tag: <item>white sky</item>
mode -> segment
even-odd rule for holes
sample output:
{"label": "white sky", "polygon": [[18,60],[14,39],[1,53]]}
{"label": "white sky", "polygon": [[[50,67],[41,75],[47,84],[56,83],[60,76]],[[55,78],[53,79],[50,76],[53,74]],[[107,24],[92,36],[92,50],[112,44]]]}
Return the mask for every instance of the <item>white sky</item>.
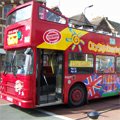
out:
{"label": "white sky", "polygon": [[[120,4],[119,0],[45,0],[47,1],[47,5],[48,7],[59,6],[59,7],[63,14],[64,15],[67,17],[70,17],[81,13],[84,12],[84,8],[85,10],[85,14],[88,19],[89,20],[90,20],[95,17],[100,16],[108,17],[108,19],[116,22],[120,23],[120,13],[119,15],[120,9]],[[85,8],[90,5],[93,5],[93,7],[89,8]]]}

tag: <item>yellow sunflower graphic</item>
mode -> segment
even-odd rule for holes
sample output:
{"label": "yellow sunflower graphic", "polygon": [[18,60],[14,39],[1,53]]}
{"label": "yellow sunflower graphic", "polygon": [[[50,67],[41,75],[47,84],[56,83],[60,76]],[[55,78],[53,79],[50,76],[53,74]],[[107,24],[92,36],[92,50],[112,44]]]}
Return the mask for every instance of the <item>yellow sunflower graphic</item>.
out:
{"label": "yellow sunflower graphic", "polygon": [[66,38],[66,41],[69,42],[73,42],[72,49],[73,51],[77,46],[80,52],[82,52],[81,46],[82,45],[80,44],[85,45],[85,42],[80,38],[84,35],[80,35],[82,34],[80,33],[77,34],[72,28],[69,28],[69,29],[72,34],[71,38]]}

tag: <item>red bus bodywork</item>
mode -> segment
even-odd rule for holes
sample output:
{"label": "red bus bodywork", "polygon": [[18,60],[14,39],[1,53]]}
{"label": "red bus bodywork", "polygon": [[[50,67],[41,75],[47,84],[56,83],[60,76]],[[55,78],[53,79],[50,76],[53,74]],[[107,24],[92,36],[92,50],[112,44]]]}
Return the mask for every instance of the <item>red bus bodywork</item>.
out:
{"label": "red bus bodywork", "polygon": [[[2,73],[2,77],[0,93],[1,98],[5,100],[9,101],[19,106],[26,108],[33,108],[37,106],[42,106],[48,105],[51,103],[57,104],[57,101],[62,100],[58,103],[68,104],[77,106],[82,104],[87,100],[109,96],[115,95],[119,94],[120,90],[120,76],[119,72],[120,71],[116,72],[116,62],[111,62],[109,67],[106,68],[106,73],[98,72],[98,70],[96,69],[99,62],[103,61],[103,58],[100,56],[110,56],[110,60],[116,61],[120,54],[120,38],[88,31],[80,29],[73,28],[68,25],[69,19],[68,19],[62,15],[53,11],[41,4],[37,2],[33,1],[17,7],[9,12],[8,16],[15,11],[23,8],[30,5],[32,6],[32,13],[31,18],[17,22],[13,24],[7,26],[5,30],[4,47],[7,51],[20,50],[28,48],[31,48],[33,52],[33,69],[32,74],[18,74],[14,75],[13,73],[7,74]],[[60,23],[46,20],[46,14],[48,13],[44,9],[46,9],[58,15],[63,19],[64,19],[64,23]],[[53,76],[54,72],[53,65],[55,58],[57,59],[58,70],[63,71],[59,77],[58,73],[59,71],[56,72],[55,77]],[[51,94],[46,90],[46,86],[52,91],[54,91],[55,97],[59,97],[56,101],[49,100]],[[74,53],[80,57],[79,54],[83,54],[87,57],[85,62],[85,60],[72,59],[72,55],[75,57]],[[44,14],[44,18],[40,18],[39,13],[40,7],[44,8],[43,12]],[[56,82],[51,84],[50,82],[40,83],[39,79],[44,81],[48,80],[55,80]],[[61,81],[60,86],[60,92],[56,93],[56,88],[59,88],[57,83]],[[19,87],[21,87],[21,90],[16,91],[16,84],[19,84]],[[38,61],[45,61],[41,64],[40,62],[38,65]],[[52,90],[53,85],[57,86]],[[51,60],[47,62],[46,64],[47,59]],[[41,73],[44,73],[42,78]],[[16,35],[19,33],[20,37]],[[44,96],[46,101],[44,103]],[[51,54],[54,57],[50,57]],[[84,68],[84,71],[80,70]],[[60,79],[58,82],[57,78]]]}

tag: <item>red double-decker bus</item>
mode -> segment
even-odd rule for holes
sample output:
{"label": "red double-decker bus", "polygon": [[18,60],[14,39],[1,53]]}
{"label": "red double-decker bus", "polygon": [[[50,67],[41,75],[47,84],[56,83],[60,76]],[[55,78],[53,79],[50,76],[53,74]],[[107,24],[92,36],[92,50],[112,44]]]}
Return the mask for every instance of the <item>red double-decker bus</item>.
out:
{"label": "red double-decker bus", "polygon": [[60,104],[68,104],[72,106],[78,106],[82,105],[88,101],[88,100],[105,97],[117,95],[120,93],[120,38],[108,35],[92,32],[85,30],[77,28],[72,27],[69,25],[71,21],[67,18],[61,14],[53,10],[48,8],[44,5],[36,1],[32,1],[24,4],[13,9],[9,13],[7,17],[7,26],[5,30],[4,49],[7,51],[5,64],[3,66],[2,78],[0,85],[0,97],[5,100],[24,108],[34,108],[38,106],[44,106]]}

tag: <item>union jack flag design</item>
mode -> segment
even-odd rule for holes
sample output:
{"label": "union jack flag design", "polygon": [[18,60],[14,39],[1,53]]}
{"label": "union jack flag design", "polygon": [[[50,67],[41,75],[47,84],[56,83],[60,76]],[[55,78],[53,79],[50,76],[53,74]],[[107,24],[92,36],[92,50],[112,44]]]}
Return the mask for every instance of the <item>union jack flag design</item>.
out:
{"label": "union jack flag design", "polygon": [[89,97],[92,97],[96,95],[97,93],[98,95],[98,91],[100,91],[101,86],[102,88],[101,84],[102,80],[102,76],[99,76],[95,74],[96,75],[93,75],[86,78],[88,79],[84,80],[84,82],[87,87]]}

